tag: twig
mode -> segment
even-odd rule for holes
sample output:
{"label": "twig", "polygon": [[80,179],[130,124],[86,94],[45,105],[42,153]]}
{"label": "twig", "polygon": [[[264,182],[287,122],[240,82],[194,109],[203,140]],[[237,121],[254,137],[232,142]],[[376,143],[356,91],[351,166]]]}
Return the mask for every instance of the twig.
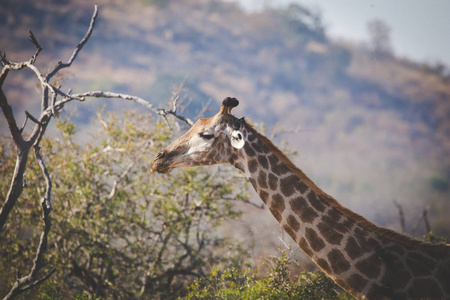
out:
{"label": "twig", "polygon": [[94,28],[95,24],[98,14],[98,8],[96,4],[94,7],[94,11],[88,30],[83,38],[76,47],[67,63],[64,63],[60,60],[52,71],[47,74],[46,80],[49,81],[57,72],[63,68],[65,68],[70,67],[73,62],[76,58],[78,54],[87,42],[91,35]]}
{"label": "twig", "polygon": [[10,291],[3,300],[9,300],[14,298],[18,295],[38,285],[43,282],[47,279],[55,272],[54,268],[49,271],[46,275],[41,278],[36,280],[37,273],[46,266],[44,259],[44,255],[47,249],[47,237],[51,227],[50,215],[51,209],[47,207],[45,198],[41,199],[41,204],[43,211],[44,228],[42,233],[40,239],[33,265],[31,269],[29,274],[23,277],[17,279],[14,284]]}
{"label": "twig", "polygon": [[31,58],[29,62],[30,64],[34,64],[34,63],[37,58],[37,57],[42,50],[43,49],[38,42],[31,30],[28,32],[30,33],[29,40],[35,45],[37,49],[35,53]]}
{"label": "twig", "polygon": [[[165,110],[165,114],[170,114],[183,121],[189,125],[190,126],[194,125],[193,121],[188,118],[185,117],[178,114],[177,113],[178,103],[180,96],[180,92],[184,89],[187,76],[186,75],[182,82],[174,92],[170,100],[171,105],[172,103],[172,107],[170,110],[166,111]],[[168,124],[167,120],[166,121]]]}
{"label": "twig", "polygon": [[43,49],[39,44],[31,31],[30,30],[30,35],[29,40],[37,47],[36,51],[31,58],[27,61],[17,63],[15,62],[8,61],[6,58],[6,54],[0,52],[0,60],[2,64],[3,68],[1,74],[0,72],[0,77],[4,77],[3,76],[6,71],[6,73],[10,70],[19,70],[34,64],[35,60],[36,62],[37,57],[42,50]]}
{"label": "twig", "polygon": [[405,223],[405,219],[403,210],[402,206],[398,203],[396,199],[394,199],[393,202],[393,204],[397,207],[398,211],[399,217],[402,233],[406,233]]}
{"label": "twig", "polygon": [[111,200],[114,196],[116,192],[117,185],[126,178],[126,177],[131,170],[135,165],[136,164],[132,163],[122,172],[117,180],[114,180],[113,185],[109,194],[106,198],[107,201]]}
{"label": "twig", "polygon": [[39,145],[34,147],[35,151],[35,156],[37,160],[42,172],[45,179],[46,185],[46,191],[45,196],[43,199],[43,201],[48,211],[49,214],[52,208],[51,205],[51,197],[52,183],[50,177],[50,175],[48,171],[40,153],[40,149]]}
{"label": "twig", "polygon": [[416,222],[413,227],[412,226],[411,233],[409,234],[414,235],[418,229],[419,225],[420,224],[423,217],[423,213],[420,213],[417,217]]}
{"label": "twig", "polygon": [[[84,101],[86,97],[101,98],[112,98],[128,100],[140,104],[144,106],[155,113],[165,118],[169,114],[183,121],[187,124],[191,126],[193,125],[193,121],[186,117],[180,115],[176,113],[173,109],[167,110],[158,108],[144,99],[139,97],[126,94],[116,93],[112,92],[98,91],[89,91],[81,93],[73,94],[68,94],[60,100],[55,102],[55,108],[57,109],[61,106],[73,100]],[[52,112],[51,108],[47,108],[42,114],[50,115]]]}
{"label": "twig", "polygon": [[212,98],[209,98],[207,102],[202,107],[202,108],[198,114],[197,113],[196,119],[200,119],[198,118],[203,117],[206,112],[209,108],[210,105],[212,101]]}
{"label": "twig", "polygon": [[427,233],[431,232],[431,228],[428,218],[428,206],[423,209],[423,213],[422,216],[424,221],[426,233]]}
{"label": "twig", "polygon": [[40,122],[33,116],[27,111],[25,111],[26,117],[34,122],[34,123],[39,124]]}
{"label": "twig", "polygon": [[[17,124],[11,107],[8,103],[6,96],[4,93],[2,88],[4,80],[9,72],[4,72],[6,73],[2,73],[2,77],[0,77],[0,106],[7,121],[8,126],[12,137],[17,147],[20,148],[24,141],[21,134],[21,130],[19,129]],[[1,229],[2,225],[1,227],[0,225],[0,231]]]}

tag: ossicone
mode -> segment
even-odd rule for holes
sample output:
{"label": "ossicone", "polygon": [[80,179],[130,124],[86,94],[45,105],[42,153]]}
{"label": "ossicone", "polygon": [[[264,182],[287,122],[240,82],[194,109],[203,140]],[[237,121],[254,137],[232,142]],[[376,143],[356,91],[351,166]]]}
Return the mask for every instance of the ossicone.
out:
{"label": "ossicone", "polygon": [[220,112],[223,114],[230,114],[232,109],[233,108],[239,105],[239,101],[236,98],[232,97],[228,97],[223,100],[222,105]]}

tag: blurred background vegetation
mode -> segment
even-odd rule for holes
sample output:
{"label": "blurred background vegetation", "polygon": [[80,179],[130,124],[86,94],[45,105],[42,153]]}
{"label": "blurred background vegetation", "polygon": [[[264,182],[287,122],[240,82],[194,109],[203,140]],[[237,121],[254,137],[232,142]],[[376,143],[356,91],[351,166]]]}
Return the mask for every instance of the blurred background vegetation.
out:
{"label": "blurred background vegetation", "polygon": [[[98,297],[121,299],[133,299],[141,294],[145,296],[157,295],[163,299],[181,295],[189,280],[208,275],[211,266],[246,259],[246,252],[237,242],[218,236],[216,228],[226,219],[236,219],[240,214],[232,204],[246,199],[245,187],[231,168],[217,168],[213,174],[204,169],[192,169],[169,176],[152,176],[146,162],[151,160],[168,141],[169,131],[164,122],[155,120],[149,115],[137,115],[130,113],[120,117],[113,113],[103,117],[99,112],[92,135],[92,143],[86,143],[82,146],[72,139],[77,130],[75,125],[66,120],[57,123],[61,134],[42,142],[42,155],[47,158],[54,188],[52,195],[54,200],[50,245],[46,259],[57,268],[57,273],[49,284],[54,283],[56,289],[53,296],[70,299],[86,291]],[[31,160],[25,176],[26,188],[20,202],[16,205],[0,243],[0,294],[6,294],[17,272],[22,275],[29,269],[40,233],[39,225],[41,217],[35,203],[44,190],[40,168]],[[14,167],[14,153],[8,144],[2,143],[1,153],[3,167],[1,197],[5,197],[11,171]],[[26,298],[37,294],[34,290]]]}
{"label": "blurred background vegetation", "polygon": [[[181,94],[186,116],[194,118],[209,104],[205,116],[216,113],[224,96],[234,96],[242,101],[235,114],[263,124],[277,145],[286,140],[296,163],[324,190],[343,204],[379,225],[401,230],[395,199],[405,210],[407,233],[420,237],[427,232],[420,217],[426,206],[432,230],[443,237],[450,235],[450,133],[450,79],[448,67],[442,64],[429,64],[396,57],[389,44],[389,27],[377,20],[368,25],[369,43],[364,45],[338,41],[327,35],[323,19],[313,10],[298,4],[251,13],[242,10],[237,4],[213,0],[163,1],[99,0],[99,20],[90,40],[74,64],[59,80],[75,92],[100,89],[137,95],[163,107],[174,88],[184,81],[185,87]],[[267,210],[254,208],[248,201],[260,205],[260,201],[251,191],[247,200],[244,180],[226,167],[176,171],[170,175],[149,174],[148,166],[155,153],[181,132],[173,132],[134,105],[116,101],[91,100],[81,104],[67,106],[59,125],[49,131],[42,151],[53,160],[48,164],[54,181],[53,246],[49,254],[59,273],[57,278],[68,278],[60,289],[69,289],[73,296],[85,289],[100,296],[123,297],[136,293],[154,291],[174,298],[196,275],[207,276],[211,268],[226,259],[230,265],[246,258],[262,270],[260,256],[266,257],[291,242]],[[0,47],[11,61],[27,60],[35,49],[27,39],[30,28],[44,49],[36,64],[41,67],[53,66],[61,56],[67,58],[86,30],[93,10],[92,1],[54,1],[4,0],[0,12]],[[2,264],[1,289],[6,289],[16,271],[30,265],[37,237],[33,229],[40,218],[37,200],[41,181],[31,168],[27,173],[27,187],[15,212],[7,235],[1,237]],[[19,124],[24,118],[24,111],[38,111],[37,84],[30,72],[11,72],[4,87]],[[12,154],[4,118],[0,118],[0,128],[2,136],[0,196],[4,198],[12,171]],[[303,260],[299,252],[299,270],[314,270],[311,261]],[[101,109],[119,114],[96,114]],[[197,274],[177,274],[175,270]],[[140,113],[121,113],[139,109]],[[124,287],[114,284],[124,281]]]}

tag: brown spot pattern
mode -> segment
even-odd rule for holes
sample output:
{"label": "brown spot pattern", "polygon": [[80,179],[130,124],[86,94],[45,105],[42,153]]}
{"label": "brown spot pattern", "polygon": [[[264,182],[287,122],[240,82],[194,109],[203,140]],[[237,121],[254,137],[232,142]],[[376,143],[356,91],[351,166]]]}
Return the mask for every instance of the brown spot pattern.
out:
{"label": "brown spot pattern", "polygon": [[405,258],[406,263],[412,272],[414,276],[427,275],[431,274],[433,271],[434,265],[435,265],[433,261],[417,253],[411,253],[411,252],[406,255],[406,260]]}
{"label": "brown spot pattern", "polygon": [[289,172],[289,170],[285,165],[281,164],[279,164],[280,162],[280,160],[273,154],[268,157],[270,163],[271,169],[272,172],[279,176]]}
{"label": "brown spot pattern", "polygon": [[302,249],[308,256],[312,257],[313,253],[313,252],[309,246],[308,243],[305,238],[302,237],[299,242],[298,245],[299,243],[299,245]]}
{"label": "brown spot pattern", "polygon": [[278,178],[271,173],[270,173],[268,177],[268,181],[270,189],[274,191],[277,189],[278,185]]}
{"label": "brown spot pattern", "polygon": [[437,278],[439,278],[440,281],[442,286],[443,286],[446,293],[450,294],[450,284],[448,284],[448,281],[450,277],[450,270],[447,265],[441,264],[436,274]]}
{"label": "brown spot pattern", "polygon": [[313,229],[309,228],[308,227],[305,231],[305,236],[309,244],[314,251],[319,251],[325,247],[325,243],[323,241]]}
{"label": "brown spot pattern", "polygon": [[235,162],[237,163],[234,163],[234,166],[238,169],[243,172],[245,172],[244,166],[239,162]]}
{"label": "brown spot pattern", "polygon": [[285,231],[289,234],[294,241],[296,241],[296,232],[295,232],[286,224],[282,226]]}
{"label": "brown spot pattern", "polygon": [[356,292],[360,293],[365,287],[368,281],[358,274],[352,274],[347,280],[347,285],[352,287],[352,289]]}
{"label": "brown spot pattern", "polygon": [[309,191],[307,198],[309,202],[316,210],[320,211],[324,211],[325,209],[325,207],[322,202],[322,198],[321,200],[320,197],[317,197],[316,193],[312,190]]}
{"label": "brown spot pattern", "polygon": [[393,244],[393,245],[386,247],[386,251],[396,253],[400,256],[402,256],[404,255],[406,251],[403,246],[397,244]]}
{"label": "brown spot pattern", "polygon": [[350,266],[349,262],[348,262],[340,251],[336,249],[334,249],[329,252],[328,256],[328,259],[331,263],[331,268],[333,272],[337,275],[348,270]]}
{"label": "brown spot pattern", "polygon": [[267,154],[272,152],[272,150],[268,147],[265,145],[264,144],[262,148],[263,152]]}
{"label": "brown spot pattern", "polygon": [[244,149],[247,156],[252,157],[254,157],[256,154],[252,147],[250,146],[246,146]]}
{"label": "brown spot pattern", "polygon": [[387,270],[386,274],[385,275],[382,280],[382,283],[388,286],[391,286],[400,289],[405,287],[411,278],[409,271],[405,269],[405,267],[403,263],[399,261],[394,261],[389,263],[385,263]]}
{"label": "brown spot pattern", "polygon": [[299,216],[302,221],[306,223],[310,223],[315,220],[314,219],[318,217],[318,213],[311,208],[306,201],[306,200],[301,197],[293,198],[290,202],[291,209]]}
{"label": "brown spot pattern", "polygon": [[376,278],[379,274],[381,270],[381,261],[379,257],[375,255],[372,255],[366,259],[359,261],[355,266],[359,271],[367,276],[367,277],[372,278]]}
{"label": "brown spot pattern", "polygon": [[249,178],[249,182],[251,183],[255,190],[257,190],[257,184],[255,179],[253,178]]}
{"label": "brown spot pattern", "polygon": [[282,216],[280,212],[275,208],[272,206],[268,209],[270,210],[272,214],[278,222],[281,222],[282,220]]}
{"label": "brown spot pattern", "polygon": [[322,221],[325,223],[329,224],[333,224],[333,228],[337,231],[341,233],[346,233],[350,230],[353,225],[353,221],[346,222],[342,223],[338,223],[334,220],[329,217],[330,216],[325,215],[322,217]]}
{"label": "brown spot pattern", "polygon": [[379,242],[374,238],[369,238],[367,241],[367,246],[366,244],[367,248],[366,248],[368,252],[369,250],[370,249],[381,249],[381,246]]}
{"label": "brown spot pattern", "polygon": [[336,283],[340,286],[345,289],[348,289],[348,287],[346,283],[342,280],[340,279],[336,279]]}
{"label": "brown spot pattern", "polygon": [[267,192],[262,190],[259,193],[260,197],[263,201],[266,205],[267,204],[268,196],[269,196]]}
{"label": "brown spot pattern", "polygon": [[359,227],[355,228],[355,235],[357,235],[359,237],[363,238],[367,236],[368,236],[369,232],[368,234],[368,231],[364,230],[360,227],[358,226]]}
{"label": "brown spot pattern", "polygon": [[319,258],[316,262],[326,273],[330,273],[331,270],[328,263],[325,259]]}
{"label": "brown spot pattern", "polygon": [[252,146],[254,150],[258,153],[261,153],[262,151],[262,150],[261,146],[257,143],[252,143]]}
{"label": "brown spot pattern", "polygon": [[285,204],[284,199],[280,194],[276,194],[272,196],[271,208],[275,209],[279,211],[283,211],[285,208]]}
{"label": "brown spot pattern", "polygon": [[347,243],[344,250],[350,257],[350,258],[354,259],[360,256],[364,253],[362,249],[355,239],[356,238],[350,237],[349,237],[347,241]]}
{"label": "brown spot pattern", "polygon": [[268,159],[270,163],[270,165],[272,169],[276,168],[278,164],[280,161],[277,156],[273,154],[268,156]]}
{"label": "brown spot pattern", "polygon": [[336,223],[338,223],[340,220],[342,216],[342,213],[340,212],[336,209],[332,209],[328,211],[328,216]]}
{"label": "brown spot pattern", "polygon": [[294,194],[295,190],[295,186],[298,181],[299,181],[297,177],[298,176],[292,175],[280,180],[280,189],[284,196],[288,197]]}
{"label": "brown spot pattern", "polygon": [[264,171],[260,171],[258,176],[257,181],[260,187],[261,188],[266,189],[268,188],[267,179],[266,173]]}
{"label": "brown spot pattern", "polygon": [[295,231],[297,232],[300,228],[300,224],[294,216],[290,215],[289,215],[287,219],[287,222],[290,227]]}
{"label": "brown spot pattern", "polygon": [[265,169],[268,169],[269,168],[269,164],[267,159],[266,156],[261,155],[259,156],[258,157],[258,161],[260,165],[261,166]]}
{"label": "brown spot pattern", "polygon": [[258,164],[256,160],[254,159],[253,159],[249,161],[248,166],[250,172],[252,173],[256,172],[256,171],[258,168]]}
{"label": "brown spot pattern", "polygon": [[325,240],[331,244],[336,245],[340,244],[340,243],[343,238],[343,234],[339,233],[333,228],[324,222],[322,222],[318,224],[318,228],[320,232],[325,239]]}
{"label": "brown spot pattern", "polygon": [[302,181],[298,179],[299,178],[295,176],[296,178],[295,182],[295,186],[298,191],[303,194],[304,193],[308,190],[308,186]]}
{"label": "brown spot pattern", "polygon": [[374,284],[372,286],[367,294],[367,299],[391,299],[400,300],[403,299],[398,296],[400,295],[394,295],[391,289],[384,285]]}
{"label": "brown spot pattern", "polygon": [[411,299],[444,299],[444,296],[441,291],[437,283],[432,280],[428,279],[415,279],[411,287],[408,291],[408,297]]}

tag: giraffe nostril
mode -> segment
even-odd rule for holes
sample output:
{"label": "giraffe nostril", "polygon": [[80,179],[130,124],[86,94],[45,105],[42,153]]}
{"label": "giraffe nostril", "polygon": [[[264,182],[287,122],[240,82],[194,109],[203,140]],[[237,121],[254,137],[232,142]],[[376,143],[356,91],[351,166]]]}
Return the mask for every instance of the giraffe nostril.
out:
{"label": "giraffe nostril", "polygon": [[161,159],[165,157],[166,156],[166,152],[164,150],[160,152],[159,152],[155,159]]}

